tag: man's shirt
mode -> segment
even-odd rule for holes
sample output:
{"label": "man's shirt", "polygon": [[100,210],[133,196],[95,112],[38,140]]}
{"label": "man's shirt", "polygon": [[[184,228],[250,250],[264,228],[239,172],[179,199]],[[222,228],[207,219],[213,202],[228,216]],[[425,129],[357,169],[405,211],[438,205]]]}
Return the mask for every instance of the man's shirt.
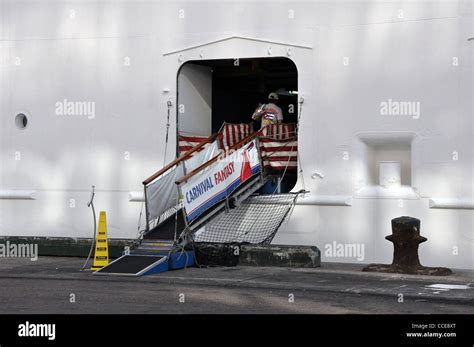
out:
{"label": "man's shirt", "polygon": [[277,124],[283,120],[283,114],[281,108],[273,103],[269,103],[260,106],[257,108],[252,117],[253,119],[258,120],[261,118],[261,127],[263,127],[272,124]]}

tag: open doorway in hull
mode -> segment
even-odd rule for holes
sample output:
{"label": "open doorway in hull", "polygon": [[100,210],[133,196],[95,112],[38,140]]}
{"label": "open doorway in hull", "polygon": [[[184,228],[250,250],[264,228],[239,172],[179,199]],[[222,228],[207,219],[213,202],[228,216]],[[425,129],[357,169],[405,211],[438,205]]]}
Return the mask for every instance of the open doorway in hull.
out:
{"label": "open doorway in hull", "polygon": [[[267,103],[269,93],[276,92],[280,98],[278,103],[283,113],[283,124],[297,124],[297,93],[298,79],[296,66],[290,59],[283,57],[273,57],[271,58],[251,58],[189,61],[182,66],[178,73],[178,135],[195,136],[207,136],[220,130],[224,123],[240,124],[245,123],[253,123],[253,129],[258,131],[261,122],[253,121],[251,117],[257,106],[262,103]],[[285,170],[284,175],[276,171],[271,173],[274,179],[264,189],[263,193],[270,193],[276,190],[283,193],[291,190],[296,183],[296,170]]]}

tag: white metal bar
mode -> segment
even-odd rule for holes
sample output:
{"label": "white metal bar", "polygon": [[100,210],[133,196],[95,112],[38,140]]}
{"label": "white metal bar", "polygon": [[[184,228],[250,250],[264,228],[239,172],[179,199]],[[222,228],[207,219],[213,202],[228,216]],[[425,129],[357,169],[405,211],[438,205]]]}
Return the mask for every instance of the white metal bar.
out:
{"label": "white metal bar", "polygon": [[35,194],[36,192],[35,191],[27,190],[0,190],[0,199],[15,200],[36,200]]}
{"label": "white metal bar", "polygon": [[436,209],[474,209],[474,198],[429,198],[429,208]]}

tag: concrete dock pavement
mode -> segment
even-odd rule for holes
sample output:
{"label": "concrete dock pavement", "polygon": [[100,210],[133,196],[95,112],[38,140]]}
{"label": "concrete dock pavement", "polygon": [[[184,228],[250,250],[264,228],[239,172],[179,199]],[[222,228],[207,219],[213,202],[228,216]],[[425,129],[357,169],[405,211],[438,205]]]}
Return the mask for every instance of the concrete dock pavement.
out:
{"label": "concrete dock pavement", "polygon": [[333,313],[461,313],[474,313],[474,272],[455,270],[453,275],[441,277],[375,273],[362,272],[363,264],[322,263],[320,268],[248,267],[244,266],[226,267],[191,268],[142,277],[95,276],[89,271],[79,272],[85,258],[61,257],[39,257],[37,261],[21,258],[0,258],[0,313],[312,313],[316,314]]}

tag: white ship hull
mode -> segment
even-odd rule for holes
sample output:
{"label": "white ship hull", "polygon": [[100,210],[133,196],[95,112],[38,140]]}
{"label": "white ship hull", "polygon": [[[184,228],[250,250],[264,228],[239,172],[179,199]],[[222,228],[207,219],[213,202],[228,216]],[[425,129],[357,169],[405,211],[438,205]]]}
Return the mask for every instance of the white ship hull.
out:
{"label": "white ship hull", "polygon": [[[422,265],[474,269],[474,186],[473,57],[473,1],[355,2],[204,2],[198,1],[170,2],[100,1],[0,1],[0,232],[1,236],[92,237],[91,213],[87,205],[92,184],[96,186],[95,208],[107,211],[110,238],[136,238],[141,205],[142,180],[173,159],[176,153],[177,78],[179,69],[188,61],[246,58],[287,57],[298,69],[298,96],[303,98],[298,143],[301,174],[294,190],[309,190],[277,234],[274,243],[317,245],[322,251],[322,261],[361,262],[391,262],[393,247],[384,237],[391,233],[390,220],[403,214],[421,219],[421,234],[429,240],[419,247]],[[379,161],[399,161],[401,186],[384,188],[379,185]],[[363,256],[328,251],[340,245],[364,246]],[[164,154],[167,117],[167,100],[173,101],[168,149]],[[24,130],[15,122],[16,115],[23,112],[29,120]]]}

